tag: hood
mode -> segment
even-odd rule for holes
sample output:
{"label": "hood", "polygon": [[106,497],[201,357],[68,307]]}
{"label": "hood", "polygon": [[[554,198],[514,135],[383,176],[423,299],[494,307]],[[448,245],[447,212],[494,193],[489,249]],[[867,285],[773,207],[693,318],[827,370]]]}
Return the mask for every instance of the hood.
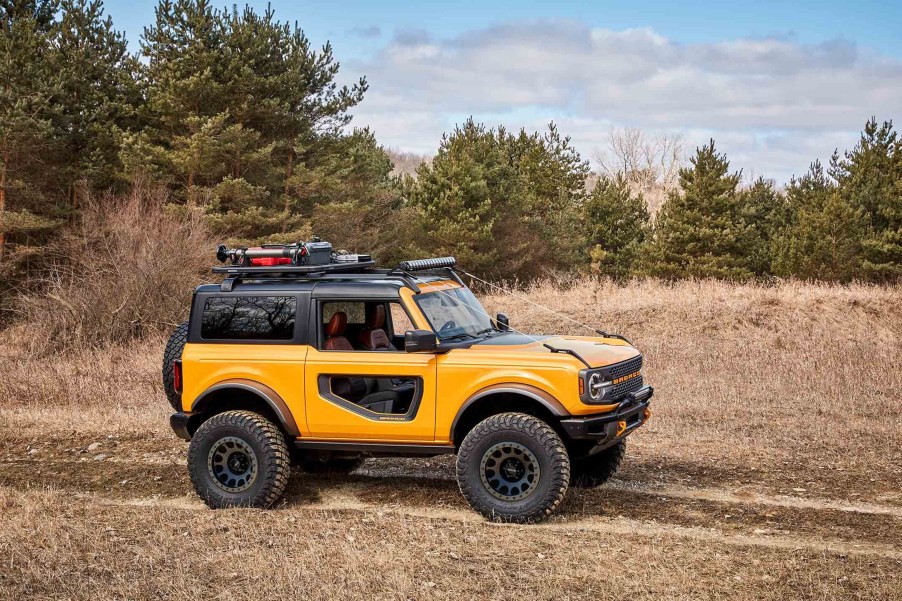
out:
{"label": "hood", "polygon": [[574,351],[594,368],[609,365],[630,359],[640,354],[638,350],[625,341],[617,338],[569,336],[533,336],[510,332],[491,337],[473,344],[471,348],[477,348],[481,350],[489,350],[544,353],[553,352],[543,345],[547,344],[557,349]]}

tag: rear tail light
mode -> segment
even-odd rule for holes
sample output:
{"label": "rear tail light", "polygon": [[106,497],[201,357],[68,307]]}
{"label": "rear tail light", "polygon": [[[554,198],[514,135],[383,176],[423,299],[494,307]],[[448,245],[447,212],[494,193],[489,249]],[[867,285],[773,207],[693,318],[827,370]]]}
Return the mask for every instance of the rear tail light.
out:
{"label": "rear tail light", "polygon": [[182,393],[182,385],[183,381],[182,372],[182,365],[181,360],[176,360],[173,364],[173,386],[174,390],[178,393]]}

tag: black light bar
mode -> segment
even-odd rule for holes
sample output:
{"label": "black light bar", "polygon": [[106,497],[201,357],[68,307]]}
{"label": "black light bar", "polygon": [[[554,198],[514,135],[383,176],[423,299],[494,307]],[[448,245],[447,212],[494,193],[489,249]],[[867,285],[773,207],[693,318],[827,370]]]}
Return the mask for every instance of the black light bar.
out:
{"label": "black light bar", "polygon": [[453,268],[456,264],[456,259],[453,257],[442,257],[438,258],[432,258],[406,261],[399,263],[397,269],[403,271],[417,271],[444,268]]}

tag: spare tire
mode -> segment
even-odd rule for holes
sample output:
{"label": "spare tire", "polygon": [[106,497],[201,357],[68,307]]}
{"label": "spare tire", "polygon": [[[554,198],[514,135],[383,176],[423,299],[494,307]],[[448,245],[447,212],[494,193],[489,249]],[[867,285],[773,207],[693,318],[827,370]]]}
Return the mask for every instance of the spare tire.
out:
{"label": "spare tire", "polygon": [[173,365],[175,361],[181,358],[184,347],[187,341],[188,333],[188,321],[178,325],[171,335],[166,345],[163,356],[162,371],[162,376],[165,393],[170,404],[177,411],[182,410],[181,401],[181,394],[175,390],[174,381],[174,370]]}

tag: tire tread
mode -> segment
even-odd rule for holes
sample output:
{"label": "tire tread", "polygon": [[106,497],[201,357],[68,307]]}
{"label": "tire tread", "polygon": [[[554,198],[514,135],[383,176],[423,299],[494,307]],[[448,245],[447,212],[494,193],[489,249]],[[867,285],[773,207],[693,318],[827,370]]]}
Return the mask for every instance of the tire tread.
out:
{"label": "tire tread", "polygon": [[182,409],[181,402],[181,394],[176,391],[174,387],[174,371],[173,366],[175,361],[181,358],[184,347],[187,342],[188,334],[188,322],[183,322],[177,326],[170,336],[165,347],[163,355],[162,372],[162,377],[165,394],[170,404],[174,410],[179,411]]}
{"label": "tire tread", "polygon": [[[461,492],[474,509],[490,520],[524,523],[533,523],[546,519],[555,511],[562,501],[569,486],[571,470],[569,456],[563,442],[556,432],[545,422],[530,414],[510,412],[497,414],[487,418],[475,426],[465,437],[458,452],[457,467],[457,479]],[[504,431],[514,431],[526,434],[546,450],[551,458],[551,486],[544,502],[529,512],[515,515],[504,515],[496,513],[493,507],[484,503],[473,487],[482,486],[481,482],[471,482],[466,473],[467,464],[472,461],[481,461],[481,457],[476,457],[478,444],[484,437]]]}
{"label": "tire tread", "polygon": [[[277,426],[260,414],[244,410],[236,410],[218,414],[203,423],[191,441],[198,440],[217,427],[233,427],[244,431],[264,449],[264,457],[258,457],[259,477],[263,478],[263,484],[258,493],[243,506],[269,508],[281,498],[287,486],[290,474],[290,456],[284,436]],[[188,462],[191,479],[198,494],[212,508],[238,506],[236,503],[225,502],[215,494],[216,490],[209,490],[204,485],[202,477],[206,468],[206,457],[198,457],[199,444],[192,444],[189,448]]]}

